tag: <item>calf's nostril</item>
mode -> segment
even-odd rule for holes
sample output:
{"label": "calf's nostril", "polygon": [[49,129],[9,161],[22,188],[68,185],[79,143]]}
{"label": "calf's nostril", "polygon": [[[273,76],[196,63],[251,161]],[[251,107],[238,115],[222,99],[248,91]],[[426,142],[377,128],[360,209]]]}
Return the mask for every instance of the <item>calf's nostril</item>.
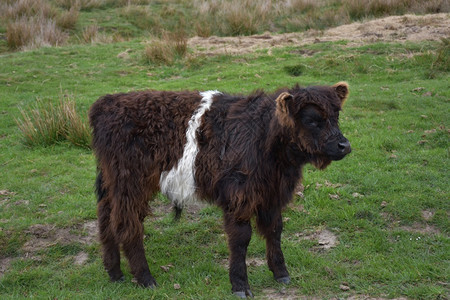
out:
{"label": "calf's nostril", "polygon": [[339,141],[338,146],[341,152],[345,153],[349,153],[351,150],[350,144],[349,141],[343,141],[345,142],[340,142]]}

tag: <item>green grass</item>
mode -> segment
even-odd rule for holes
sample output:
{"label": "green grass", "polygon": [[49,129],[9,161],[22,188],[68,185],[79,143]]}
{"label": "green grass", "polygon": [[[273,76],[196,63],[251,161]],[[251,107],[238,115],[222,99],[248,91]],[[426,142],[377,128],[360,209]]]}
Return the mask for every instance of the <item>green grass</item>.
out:
{"label": "green grass", "polygon": [[[48,146],[27,147],[14,119],[21,118],[20,109],[34,106],[38,99],[54,102],[63,94],[72,95],[82,115],[97,98],[107,93],[147,89],[217,89],[234,93],[247,93],[260,87],[272,91],[281,86],[320,84],[332,84],[344,80],[350,83],[351,93],[341,116],[341,129],[352,144],[353,152],[342,161],[335,162],[323,172],[307,167],[304,172],[305,198],[296,197],[292,206],[286,209],[283,246],[292,281],[290,288],[298,295],[344,298],[351,295],[369,295],[373,297],[407,297],[417,299],[434,299],[448,297],[449,209],[449,101],[448,44],[441,42],[394,44],[377,43],[358,47],[347,46],[345,42],[316,44],[302,47],[315,55],[299,58],[294,47],[273,50],[271,56],[264,50],[251,55],[202,57],[192,53],[168,66],[148,64],[143,56],[145,46],[139,39],[128,42],[103,45],[78,45],[4,54],[0,60],[0,190],[4,191],[0,197],[0,260],[12,259],[10,266],[0,280],[0,299],[14,299],[26,297],[70,299],[74,298],[125,299],[137,298],[166,299],[231,299],[230,286],[224,262],[229,254],[222,229],[221,212],[213,207],[204,208],[197,215],[185,215],[178,224],[172,221],[172,215],[155,212],[156,218],[149,217],[145,224],[145,245],[150,267],[159,284],[155,290],[145,290],[132,283],[127,264],[123,259],[126,283],[110,284],[101,262],[100,246],[96,240],[91,244],[57,242],[44,249],[27,254],[22,247],[34,237],[29,231],[31,225],[44,224],[71,229],[73,234],[81,235],[80,224],[96,219],[93,188],[96,168],[93,153],[63,140]],[[249,278],[254,294],[261,296],[266,288],[282,289],[282,285],[275,283],[266,265],[249,267]],[[340,243],[329,251],[319,250],[317,241],[297,238],[300,232],[314,232],[326,228],[335,233]],[[264,259],[264,242],[255,234],[249,248],[249,258]],[[87,262],[79,266],[73,265],[73,259],[81,250],[89,255]],[[154,202],[155,206],[169,205],[163,197]],[[434,213],[428,221],[421,216],[424,210]],[[116,58],[125,49],[130,49],[128,58]],[[344,281],[351,289],[345,293],[339,287]],[[173,265],[167,273],[159,267]],[[340,199],[330,199],[329,194],[338,194]],[[421,232],[427,225],[433,232]],[[325,180],[341,186],[326,185]]]}

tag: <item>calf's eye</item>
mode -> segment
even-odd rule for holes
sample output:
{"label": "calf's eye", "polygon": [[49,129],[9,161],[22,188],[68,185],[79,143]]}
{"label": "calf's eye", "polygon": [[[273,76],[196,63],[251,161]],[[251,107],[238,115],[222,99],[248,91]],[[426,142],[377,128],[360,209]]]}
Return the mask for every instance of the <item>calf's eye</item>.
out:
{"label": "calf's eye", "polygon": [[318,122],[316,121],[310,121],[309,120],[308,125],[312,127],[317,127],[318,126]]}
{"label": "calf's eye", "polygon": [[304,123],[306,126],[311,127],[321,127],[322,120],[321,122],[321,120],[313,119],[306,119]]}

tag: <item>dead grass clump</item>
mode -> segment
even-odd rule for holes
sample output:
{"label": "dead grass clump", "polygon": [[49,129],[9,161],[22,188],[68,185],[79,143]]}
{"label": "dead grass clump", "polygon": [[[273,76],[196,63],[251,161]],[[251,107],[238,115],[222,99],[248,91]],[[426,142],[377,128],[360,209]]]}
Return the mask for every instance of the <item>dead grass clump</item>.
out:
{"label": "dead grass clump", "polygon": [[412,11],[418,13],[436,13],[449,12],[450,10],[450,1],[446,0],[429,0],[427,1],[415,1],[417,2],[412,5]]}
{"label": "dead grass clump", "polygon": [[448,12],[450,9],[450,4],[448,0],[431,0],[427,1],[417,0],[368,0],[364,1],[356,0],[342,0],[343,7],[348,13],[352,19],[359,19],[370,16],[377,17],[389,15],[398,15],[406,13],[431,13]]}
{"label": "dead grass clump", "polygon": [[385,15],[403,14],[414,0],[372,0],[368,1],[350,0],[343,0],[343,6],[348,12],[348,13],[352,19],[360,19],[369,16],[373,16],[377,17]]}
{"label": "dead grass clump", "polygon": [[187,36],[186,32],[182,29],[178,29],[177,31],[168,33],[164,33],[162,37],[155,39],[145,48],[144,55],[145,60],[151,63],[158,64],[165,64],[170,65],[178,58],[182,58],[186,56],[187,52]]}
{"label": "dead grass clump", "polygon": [[150,0],[110,0],[111,2],[115,2],[116,4],[116,6],[121,6],[138,5],[145,5],[150,3],[152,1]]}
{"label": "dead grass clump", "polygon": [[412,1],[410,0],[373,0],[368,3],[368,10],[367,14],[374,16],[382,16],[392,14],[404,14],[407,9],[409,5]]}
{"label": "dead grass clump", "polygon": [[143,5],[148,4],[151,0],[53,0],[58,6],[66,9],[70,9],[72,7],[77,7],[81,10],[87,10],[98,9],[108,7],[120,7],[132,5]]}
{"label": "dead grass clump", "polygon": [[6,31],[6,38],[8,46],[13,49],[19,49],[24,46],[30,43],[33,38],[33,30],[28,22],[24,20],[18,20],[13,23],[8,23]]}
{"label": "dead grass clump", "polygon": [[331,27],[337,26],[343,24],[348,23],[350,18],[346,11],[341,8],[341,9],[334,11],[328,10],[322,11],[314,9],[310,10],[305,13],[298,16],[292,17],[289,21],[289,27],[292,29],[302,30],[317,29],[325,29]]}
{"label": "dead grass clump", "polygon": [[[231,36],[255,34],[270,27],[275,11],[271,0],[260,0],[256,1],[248,0],[232,0],[228,1],[222,0],[220,1],[196,1],[193,6],[197,8],[197,14],[198,24],[207,24],[221,35],[233,35]],[[205,35],[205,33],[200,32],[200,34]]]}
{"label": "dead grass clump", "polygon": [[149,62],[156,64],[165,64],[170,65],[174,62],[174,57],[173,50],[169,43],[161,39],[157,39],[152,41],[149,45],[146,46],[144,53],[144,58]]}
{"label": "dead grass clump", "polygon": [[44,46],[55,46],[63,44],[67,39],[67,34],[62,30],[65,28],[73,28],[77,22],[78,14],[75,10],[71,10],[69,13],[60,15],[58,9],[51,5],[50,1],[38,0],[20,0],[16,1],[5,1],[0,4],[0,16],[2,20],[6,25],[6,37],[8,46],[12,49],[18,49],[23,50],[37,48]]}
{"label": "dead grass clump", "polygon": [[187,34],[184,29],[180,28],[179,29],[166,35],[165,40],[169,40],[171,44],[172,43],[175,54],[181,57],[185,56],[187,52],[187,43],[188,39]]}
{"label": "dead grass clump", "polygon": [[207,21],[203,19],[204,20],[200,20],[195,23],[195,34],[200,37],[208,37],[212,35],[212,29]]}
{"label": "dead grass clump", "polygon": [[222,32],[226,35],[250,35],[266,29],[262,27],[271,22],[271,18],[272,6],[271,1],[255,1],[247,0],[241,1],[233,0],[229,2],[222,2],[223,4],[218,16],[223,20],[222,27]]}
{"label": "dead grass clump", "polygon": [[18,49],[27,50],[47,46],[57,46],[63,44],[67,39],[67,34],[58,28],[53,20],[40,18],[31,18],[23,17],[13,22],[12,22],[7,25],[6,36],[8,46],[13,49]]}
{"label": "dead grass clump", "polygon": [[59,105],[59,109],[65,122],[63,129],[64,138],[73,144],[85,148],[89,148],[91,140],[91,135],[87,120],[80,115],[77,111],[74,99],[67,96],[66,95],[65,99],[61,100]]}
{"label": "dead grass clump", "polygon": [[62,14],[57,17],[56,23],[60,28],[67,29],[74,29],[78,20],[79,14],[79,9],[75,6],[64,12]]}
{"label": "dead grass clump", "polygon": [[80,10],[90,10],[92,9],[105,7],[105,6],[110,5],[115,1],[111,0],[54,0],[57,6],[61,7],[68,10],[74,7],[78,8]]}
{"label": "dead grass clump", "polygon": [[44,145],[51,145],[66,140],[77,146],[88,148],[90,144],[91,137],[89,127],[86,119],[81,117],[76,110],[74,97],[66,96],[62,96],[58,104],[56,105],[49,101],[45,102],[39,99],[36,102],[34,106],[28,109],[20,109],[22,119],[16,119],[17,124],[24,137],[24,143],[29,146]]}
{"label": "dead grass clump", "polygon": [[19,18],[26,17],[24,16],[31,17],[52,18],[57,15],[57,11],[48,1],[40,0],[19,0],[17,1],[10,1],[12,2],[5,1],[0,4],[0,14],[4,20],[10,21]]}
{"label": "dead grass clump", "polygon": [[314,9],[318,8],[321,4],[319,1],[311,0],[288,0],[284,3],[283,7],[284,6],[283,8],[287,8],[293,11],[298,12],[303,12]]}
{"label": "dead grass clump", "polygon": [[367,4],[362,1],[354,0],[344,0],[343,4],[346,10],[352,19],[360,19],[366,16],[366,5]]}
{"label": "dead grass clump", "polygon": [[86,43],[93,43],[96,41],[99,34],[98,29],[98,25],[94,24],[92,25],[90,25],[84,28],[82,32],[82,40]]}
{"label": "dead grass clump", "polygon": [[102,33],[99,32],[99,28],[98,25],[94,24],[88,26],[83,29],[81,36],[81,40],[86,43],[92,43],[90,44],[101,43],[111,43],[115,41],[119,41],[124,39],[123,38],[119,36],[113,36]]}

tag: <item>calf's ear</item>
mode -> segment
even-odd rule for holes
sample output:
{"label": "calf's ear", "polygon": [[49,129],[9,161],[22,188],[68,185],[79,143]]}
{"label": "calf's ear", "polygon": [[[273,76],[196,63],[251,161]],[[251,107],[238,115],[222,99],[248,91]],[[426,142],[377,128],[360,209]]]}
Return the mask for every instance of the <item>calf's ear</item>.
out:
{"label": "calf's ear", "polygon": [[289,102],[292,101],[293,97],[292,95],[286,92],[283,92],[277,97],[276,102],[276,115],[281,125],[290,127],[294,127],[294,122],[289,112]]}
{"label": "calf's ear", "polygon": [[341,107],[343,106],[345,101],[347,100],[349,93],[349,87],[347,83],[345,82],[338,82],[332,86],[335,90],[337,94],[341,101]]}

